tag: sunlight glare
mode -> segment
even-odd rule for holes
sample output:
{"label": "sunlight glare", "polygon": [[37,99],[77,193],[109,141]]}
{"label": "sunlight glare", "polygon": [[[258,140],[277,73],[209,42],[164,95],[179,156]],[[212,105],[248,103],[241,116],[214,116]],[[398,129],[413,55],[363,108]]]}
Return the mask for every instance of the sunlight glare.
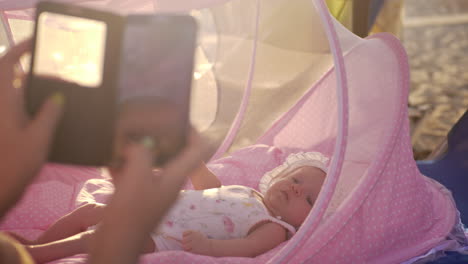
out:
{"label": "sunlight glare", "polygon": [[201,79],[205,73],[211,70],[213,66],[213,64],[211,63],[200,63],[196,65],[196,69],[194,72],[194,79],[197,80]]}
{"label": "sunlight glare", "polygon": [[202,77],[202,73],[198,72],[194,72],[194,76],[195,80],[197,80],[201,78]]}
{"label": "sunlight glare", "polygon": [[60,62],[64,60],[64,58],[63,54],[59,52],[55,52],[54,54],[53,52],[53,57],[55,60]]}

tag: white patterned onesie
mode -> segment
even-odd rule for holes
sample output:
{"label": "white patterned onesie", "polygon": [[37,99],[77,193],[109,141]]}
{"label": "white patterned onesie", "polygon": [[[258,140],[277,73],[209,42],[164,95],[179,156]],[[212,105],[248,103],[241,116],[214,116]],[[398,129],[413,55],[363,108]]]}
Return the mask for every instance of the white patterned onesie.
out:
{"label": "white patterned onesie", "polygon": [[287,229],[292,236],[295,232],[295,228],[287,223],[276,218],[270,215],[266,207],[260,200],[262,195],[251,188],[238,185],[232,185],[204,190],[189,190],[181,191],[179,199],[164,219],[160,226],[152,235],[158,251],[173,250],[182,250],[181,244],[176,240],[181,240],[183,232],[187,230],[195,230],[205,234],[208,238],[217,239],[233,239],[246,237],[251,228],[256,224],[261,222],[268,221],[278,223]]}

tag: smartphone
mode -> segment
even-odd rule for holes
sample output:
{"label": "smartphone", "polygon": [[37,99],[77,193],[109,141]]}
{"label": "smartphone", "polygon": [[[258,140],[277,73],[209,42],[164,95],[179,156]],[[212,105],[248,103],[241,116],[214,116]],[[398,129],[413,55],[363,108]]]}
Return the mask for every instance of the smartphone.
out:
{"label": "smartphone", "polygon": [[184,146],[189,127],[190,95],[197,27],[194,19],[188,15],[160,14],[122,16],[107,12],[55,2],[40,2],[37,7],[33,52],[31,58],[31,70],[29,74],[28,86],[25,93],[27,109],[31,115],[35,115],[45,100],[54,93],[59,92],[65,95],[64,114],[59,124],[52,145],[48,161],[84,165],[99,166],[106,165],[121,153],[127,141],[147,136],[153,137],[156,143],[156,154],[155,165],[161,165],[178,153]]}
{"label": "smartphone", "polygon": [[197,25],[195,19],[188,15],[166,14],[141,14],[127,16],[123,37],[122,52],[118,82],[118,103],[119,113],[117,120],[114,153],[119,155],[128,141],[148,136],[153,137],[155,144],[155,156],[154,165],[160,166],[172,158],[185,146],[190,127],[189,120],[190,98],[197,30]]}
{"label": "smartphone", "polygon": [[101,166],[109,162],[112,152],[114,126],[115,124],[117,92],[116,87],[117,82],[116,76],[119,69],[118,64],[121,53],[121,38],[125,22],[123,17],[110,13],[73,5],[50,2],[40,2],[37,6],[33,49],[31,59],[31,68],[25,93],[27,110],[31,115],[35,115],[45,100],[54,93],[59,92],[65,96],[65,103],[64,112],[52,143],[49,161],[72,164]]}

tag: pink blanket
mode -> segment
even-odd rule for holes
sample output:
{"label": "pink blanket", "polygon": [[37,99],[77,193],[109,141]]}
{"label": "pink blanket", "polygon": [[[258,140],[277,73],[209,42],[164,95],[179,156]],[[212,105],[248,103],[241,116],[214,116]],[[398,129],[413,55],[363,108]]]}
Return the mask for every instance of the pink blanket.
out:
{"label": "pink blanket", "polygon": [[[54,164],[49,164],[44,167],[36,180],[27,190],[21,201],[9,213],[0,225],[0,230],[12,231],[29,239],[34,239],[49,227],[53,223],[62,216],[72,211],[83,204],[96,202],[105,203],[114,190],[109,177],[99,169],[84,167],[77,167]],[[217,160],[209,165],[210,169],[217,175],[222,175],[221,179],[224,184],[242,184],[257,188],[258,180],[264,173],[281,164],[289,152],[264,145],[255,145],[236,152],[234,156]],[[205,264],[217,259],[204,256],[199,256],[184,252],[161,252],[144,255],[142,263],[151,263],[163,259],[171,259],[178,263],[184,263],[198,259]],[[86,263],[86,255],[82,254],[51,262],[54,263]],[[255,259],[259,261],[270,259],[282,246]],[[226,263],[233,263],[238,262],[239,258],[225,258]],[[244,258],[244,262],[249,260]]]}
{"label": "pink blanket", "polygon": [[[113,186],[107,177],[104,176],[98,168],[75,167],[53,164],[48,164],[42,170],[40,174],[33,184],[29,186],[21,201],[8,214],[0,225],[0,230],[12,231],[29,239],[34,239],[44,231],[54,222],[59,218],[85,203],[94,202],[104,202],[113,190]],[[55,263],[85,263],[85,255],[81,255],[54,262]]]}

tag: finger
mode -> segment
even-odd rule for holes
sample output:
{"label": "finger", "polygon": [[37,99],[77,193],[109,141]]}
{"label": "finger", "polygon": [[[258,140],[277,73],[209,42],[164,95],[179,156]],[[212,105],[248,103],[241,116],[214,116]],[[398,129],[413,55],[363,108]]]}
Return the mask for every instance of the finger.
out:
{"label": "finger", "polygon": [[[16,75],[14,80],[15,82],[19,82],[18,86],[14,85],[12,86],[14,87],[17,94],[19,100],[23,100],[24,98],[25,91],[24,90],[27,85],[28,80],[26,76],[26,74],[20,73],[18,74],[14,74]],[[22,104],[21,106],[23,106]]]}
{"label": "finger", "polygon": [[186,251],[192,251],[192,246],[188,244],[183,244],[185,245],[182,245],[183,250]]}
{"label": "finger", "polygon": [[25,98],[25,90],[27,79],[23,73],[21,77],[16,77],[15,80],[19,79],[21,83],[19,87],[14,87],[14,94],[15,92],[14,100],[10,100],[14,103],[15,107],[15,111],[18,113],[15,115],[19,117],[18,121],[22,124],[26,124],[28,122],[29,118],[29,117],[25,110],[26,109]]}
{"label": "finger", "polygon": [[21,42],[16,45],[11,47],[3,57],[1,61],[8,64],[13,64],[19,61],[20,57],[31,50],[32,45],[32,41],[31,39],[27,39],[27,40]]}
{"label": "finger", "polygon": [[63,111],[63,106],[65,102],[63,95],[57,93],[48,98],[41,108],[38,113],[31,122],[28,128],[29,135],[32,141],[30,143],[39,149],[48,149],[57,126]]}
{"label": "finger", "polygon": [[117,172],[121,181],[126,178],[131,178],[125,176],[132,175],[132,180],[136,180],[138,178],[145,177],[148,175],[152,175],[152,168],[153,154],[151,150],[152,148],[152,139],[148,137],[137,143],[130,142],[125,148],[123,152],[123,163],[121,169],[117,168]]}
{"label": "finger", "polygon": [[149,137],[147,137],[142,140],[136,144],[130,143],[128,148],[126,158],[129,160],[127,165],[129,169],[138,170],[144,170],[145,172],[152,171],[152,160],[153,160],[151,151],[152,147],[152,139]]}
{"label": "finger", "polygon": [[30,41],[25,41],[15,46],[11,47],[9,51],[2,57],[0,59],[0,80],[2,81],[2,85],[0,85],[0,88],[4,94],[0,98],[2,107],[6,107],[8,109],[15,109],[10,105],[14,105],[18,102],[15,98],[16,89],[12,88],[19,87],[24,83],[20,76],[15,76],[15,67],[18,67],[17,63],[22,55],[30,49]]}
{"label": "finger", "polygon": [[193,233],[192,230],[187,230],[183,232],[183,237],[191,235]]}
{"label": "finger", "polygon": [[183,236],[182,243],[184,244],[188,244],[192,243],[193,240],[191,236],[185,236],[184,238]]}
{"label": "finger", "polygon": [[177,242],[182,243],[183,243],[183,240],[177,238],[172,236],[166,235],[165,234],[164,238],[171,239]]}
{"label": "finger", "polygon": [[190,245],[192,243],[192,239],[188,238],[189,237],[185,237],[181,240],[181,244],[184,245]]}

